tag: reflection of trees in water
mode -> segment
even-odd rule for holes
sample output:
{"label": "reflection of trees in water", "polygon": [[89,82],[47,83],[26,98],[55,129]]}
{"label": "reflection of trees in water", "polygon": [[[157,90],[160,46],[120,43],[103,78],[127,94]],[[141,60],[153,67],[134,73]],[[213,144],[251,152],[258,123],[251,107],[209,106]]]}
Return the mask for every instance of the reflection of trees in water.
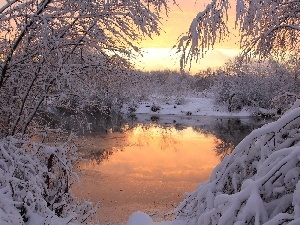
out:
{"label": "reflection of trees in water", "polygon": [[159,142],[159,145],[161,150],[170,149],[177,151],[178,140],[174,137],[174,126],[162,124],[157,123],[157,120],[154,124],[152,120],[151,119],[152,123],[151,123],[146,124],[142,123],[137,124],[136,128],[141,129],[142,131],[140,135],[138,135],[138,137],[136,141],[133,145],[142,147],[146,145],[150,145],[155,141]]}
{"label": "reflection of trees in water", "polygon": [[129,129],[132,129],[135,125],[136,118],[132,117],[124,118],[121,114],[113,113],[109,115],[97,112],[97,113],[88,112],[84,113],[78,113],[70,112],[63,110],[56,109],[52,113],[44,114],[38,118],[43,125],[47,125],[51,128],[63,127],[63,129],[71,131],[75,131],[79,134],[89,133],[96,132],[123,132]]}
{"label": "reflection of trees in water", "polygon": [[91,151],[87,157],[94,162],[98,164],[99,164],[103,161],[105,160],[109,160],[109,157],[113,155],[114,153],[118,151],[119,150],[113,149],[103,149],[99,150]]}
{"label": "reflection of trees in water", "polygon": [[[138,133],[137,139],[134,139],[133,142],[126,143],[122,146],[96,150],[91,150],[84,154],[84,158],[90,160],[95,163],[99,164],[104,161],[109,159],[111,156],[119,151],[123,151],[125,147],[130,146],[139,146],[142,150],[144,145],[152,146],[154,140],[155,143],[157,140],[162,151],[166,149],[172,149],[173,151],[177,151],[177,146],[178,142],[173,135],[174,131],[174,127],[170,126],[162,125],[154,123],[146,124],[141,123],[137,123],[134,128],[141,130],[142,132]],[[131,130],[127,130],[126,132],[131,132]]]}
{"label": "reflection of trees in water", "polygon": [[[265,122],[258,118],[247,118],[243,119],[233,118],[217,118],[215,119],[211,119],[208,123],[204,125],[194,126],[193,130],[202,134],[209,136],[213,135],[216,139],[216,144],[214,149],[216,153],[222,160],[226,155],[230,154],[238,143],[253,130],[257,128],[262,126]],[[131,124],[127,131],[138,127],[142,132],[135,141],[135,143],[130,143],[133,145],[142,147],[150,144],[155,139],[160,142],[161,150],[168,149],[169,150],[171,146],[174,151],[178,151],[176,147],[178,142],[172,135],[175,129],[180,132],[188,127],[190,127],[183,124],[177,124],[179,123],[173,125],[159,124],[159,120],[154,123],[153,124],[153,120],[151,124],[140,123],[134,120]],[[96,163],[101,163],[102,161],[107,159],[117,151],[115,147],[114,149],[107,149],[94,151],[90,153],[90,159],[95,160]],[[152,133],[154,127],[156,135]]]}
{"label": "reflection of trees in water", "polygon": [[[109,116],[98,113],[75,114],[64,111],[57,111],[49,116],[43,116],[44,123],[53,128],[60,127],[63,123],[66,130],[77,130],[79,135],[100,132],[100,133],[107,132],[128,132],[134,128],[139,127],[143,131],[134,144],[141,147],[148,144],[155,139],[159,138],[160,144],[162,150],[172,147],[176,151],[176,147],[178,142],[172,135],[175,129],[180,132],[188,127],[187,125],[179,123],[167,124],[161,124],[159,117],[153,115],[150,119],[150,123],[145,123],[139,122],[135,116],[125,117],[119,114],[112,114]],[[261,126],[266,122],[259,118],[202,118],[207,121],[202,125],[193,126],[193,130],[194,130],[205,135],[212,135],[216,137],[216,143],[215,147],[216,155],[220,156],[222,159],[231,152],[238,143],[253,130]],[[109,148],[107,149],[94,150],[89,153],[88,158],[93,160],[97,163],[100,163],[104,160],[108,159],[117,149],[115,148]],[[150,129],[156,128],[157,135],[151,134]],[[117,148],[122,150],[122,147]]]}
{"label": "reflection of trees in water", "polygon": [[220,119],[222,120],[216,122],[213,126],[213,132],[214,136],[220,140],[217,144],[215,148],[216,154],[221,157],[222,160],[226,155],[227,155],[231,153],[236,145],[246,136],[254,129],[256,128],[253,123],[242,123],[240,119]]}
{"label": "reflection of trees in water", "polygon": [[216,151],[216,155],[219,156],[223,160],[224,157],[232,152],[235,146],[235,145],[232,144],[234,143],[223,141],[224,140],[219,140],[216,144],[216,145],[214,149]]}
{"label": "reflection of trees in water", "polygon": [[179,131],[186,129],[188,126],[184,126],[183,124],[178,123],[177,122],[174,126],[175,129]]}
{"label": "reflection of trees in water", "polygon": [[223,118],[219,119],[216,119],[211,122],[209,126],[192,127],[197,131],[206,134],[214,135],[217,138],[215,147],[216,155],[221,157],[222,160],[226,155],[230,154],[238,143],[252,131],[262,126],[262,125],[267,122],[259,118],[247,118],[243,119],[239,118]]}

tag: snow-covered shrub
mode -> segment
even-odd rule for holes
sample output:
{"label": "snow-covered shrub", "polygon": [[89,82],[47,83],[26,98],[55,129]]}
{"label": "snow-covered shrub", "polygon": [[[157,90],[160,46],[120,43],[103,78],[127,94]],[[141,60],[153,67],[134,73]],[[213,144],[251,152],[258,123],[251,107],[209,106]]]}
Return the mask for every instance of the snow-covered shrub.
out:
{"label": "snow-covered shrub", "polygon": [[298,98],[300,93],[297,94],[289,92],[284,92],[274,97],[271,101],[272,108],[275,110],[278,115],[280,115],[289,109]]}
{"label": "snow-covered shrub", "polygon": [[85,67],[76,72],[81,74],[79,76],[71,76],[65,81],[68,85],[65,89],[57,85],[52,88],[52,99],[51,106],[52,106],[69,110],[76,112],[80,111],[101,112],[109,114],[113,111],[118,112],[121,108],[124,99],[126,95],[127,83],[126,76],[131,74],[130,65],[121,64],[117,61],[110,61],[114,57],[109,58],[105,58],[90,52],[86,51],[81,53],[80,58],[79,55],[72,58],[72,64],[79,65],[85,62]]}
{"label": "snow-covered shrub", "polygon": [[178,97],[180,98],[176,98],[174,102],[176,105],[183,105],[185,102],[185,98],[183,97]]}
{"label": "snow-covered shrub", "polygon": [[292,79],[293,76],[286,66],[273,60],[261,62],[252,61],[248,62],[241,62],[239,58],[236,58],[235,60],[226,64],[223,69],[216,72],[215,81],[211,90],[214,94],[214,98],[216,105],[225,105],[228,109],[228,111],[238,111],[245,107],[250,107],[253,111],[254,114],[259,114],[264,111],[271,110],[270,113],[275,108],[282,108],[282,113],[287,110],[290,105],[289,103],[284,106],[279,105],[274,100],[277,96],[281,96],[282,94],[287,92],[297,94],[299,83],[299,79]]}
{"label": "snow-covered shrub", "polygon": [[200,93],[201,93],[211,88],[214,82],[214,78],[215,74],[209,67],[207,70],[201,71],[197,74],[193,76],[194,80],[194,81],[192,84],[193,89],[197,92]]}
{"label": "snow-covered shrub", "polygon": [[235,224],[263,224],[267,225],[282,224],[300,224],[300,152],[300,103],[293,108],[276,121],[268,124],[252,132],[238,144],[232,153],[224,158],[224,159],[213,171],[209,180],[199,185],[196,191],[188,195],[184,201],[175,209],[176,215],[176,219],[181,219],[186,220],[186,224],[190,225],[199,224],[203,225],[214,224],[222,225]]}
{"label": "snow-covered shrub", "polygon": [[159,111],[161,107],[158,105],[153,104],[151,107],[151,111],[154,112],[155,112]]}
{"label": "snow-covered shrub", "polygon": [[133,113],[137,110],[138,106],[138,104],[134,101],[132,101],[128,103],[127,106],[127,110],[129,113]]}
{"label": "snow-covered shrub", "polygon": [[[174,71],[165,70],[163,71],[153,71],[148,73],[146,72],[139,72],[139,78],[130,89],[135,92],[136,92],[135,96],[142,96],[143,94],[144,99],[141,100],[148,100],[144,97],[148,97],[150,101],[151,97],[158,98],[163,101],[168,101],[173,98],[180,98],[196,94],[194,89],[193,84],[196,80],[194,77],[187,74],[182,74],[178,72]],[[141,88],[135,88],[139,86]],[[127,79],[131,79],[130,77]]]}
{"label": "snow-covered shrub", "polygon": [[0,225],[25,224],[70,224],[84,222],[90,215],[94,213],[96,208],[91,202],[80,201],[73,196],[70,188],[76,179],[76,175],[73,168],[78,159],[76,152],[76,147],[67,142],[57,146],[51,146],[41,143],[19,139],[10,136],[0,140]]}
{"label": "snow-covered shrub", "polygon": [[222,74],[218,77],[215,85],[212,89],[215,95],[214,94],[215,105],[225,105],[229,112],[236,111],[240,111],[243,107],[250,106],[254,107],[258,105],[262,105],[266,106],[264,97],[258,90],[264,83],[259,84],[255,81],[255,77],[252,77],[248,75],[234,75]]}

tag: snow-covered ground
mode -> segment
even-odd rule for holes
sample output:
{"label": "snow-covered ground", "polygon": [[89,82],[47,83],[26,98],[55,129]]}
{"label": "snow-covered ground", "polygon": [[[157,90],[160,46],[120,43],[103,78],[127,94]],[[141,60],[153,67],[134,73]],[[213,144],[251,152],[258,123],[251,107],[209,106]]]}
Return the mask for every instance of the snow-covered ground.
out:
{"label": "snow-covered ground", "polygon": [[245,116],[251,116],[251,112],[244,109],[239,112],[235,112],[231,113],[223,107],[215,107],[213,103],[213,99],[209,98],[201,97],[197,98],[193,97],[189,97],[191,98],[186,98],[179,101],[175,99],[171,100],[166,100],[156,99],[152,101],[145,101],[134,104],[125,104],[121,112],[125,113],[132,112],[136,114],[142,114],[165,115],[172,115],[203,116],[236,116],[240,117]]}
{"label": "snow-covered ground", "polygon": [[184,221],[181,220],[171,221],[153,222],[153,221],[149,215],[145,213],[141,212],[136,212],[132,214],[128,220],[127,224],[125,225],[185,225]]}

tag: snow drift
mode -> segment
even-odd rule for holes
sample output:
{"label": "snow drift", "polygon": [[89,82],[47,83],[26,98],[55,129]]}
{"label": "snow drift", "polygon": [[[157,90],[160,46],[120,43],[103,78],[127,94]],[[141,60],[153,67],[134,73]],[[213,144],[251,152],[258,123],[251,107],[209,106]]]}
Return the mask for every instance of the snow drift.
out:
{"label": "snow drift", "polygon": [[267,225],[282,224],[300,224],[300,184],[299,180],[300,174],[300,107],[294,107],[275,122],[266,125],[259,129],[255,130],[244,139],[235,149],[232,154],[228,155],[212,172],[210,180],[199,185],[196,191],[188,195],[185,199],[175,210],[176,216],[175,220],[185,220],[187,225],[202,224],[200,225],[216,224],[220,225],[235,224],[263,224]]}

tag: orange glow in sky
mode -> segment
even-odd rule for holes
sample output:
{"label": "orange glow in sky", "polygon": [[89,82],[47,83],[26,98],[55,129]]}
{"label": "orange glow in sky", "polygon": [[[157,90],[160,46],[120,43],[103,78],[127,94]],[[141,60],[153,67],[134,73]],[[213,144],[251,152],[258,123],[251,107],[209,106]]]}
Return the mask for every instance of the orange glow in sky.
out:
{"label": "orange glow in sky", "polygon": [[[175,55],[176,50],[171,48],[177,44],[178,38],[188,30],[189,26],[193,19],[199,12],[203,10],[210,0],[206,0],[202,1],[198,0],[177,0],[178,6],[170,4],[170,11],[168,15],[163,17],[161,26],[162,30],[161,34],[158,36],[153,36],[152,39],[148,38],[141,42],[140,46],[141,46],[143,52],[143,56],[137,63],[137,68],[139,69],[148,71],[153,70],[165,70],[163,69],[179,70],[179,55]],[[223,65],[225,61],[235,56],[239,53],[238,42],[239,38],[233,35],[223,42],[225,43],[217,44],[213,50],[208,52],[205,57],[198,62],[194,62],[189,70],[192,74],[209,67],[213,68],[217,68]],[[232,7],[229,11],[229,23],[234,25],[235,15],[234,7],[235,6],[233,1]],[[186,68],[187,71],[190,68]]]}

